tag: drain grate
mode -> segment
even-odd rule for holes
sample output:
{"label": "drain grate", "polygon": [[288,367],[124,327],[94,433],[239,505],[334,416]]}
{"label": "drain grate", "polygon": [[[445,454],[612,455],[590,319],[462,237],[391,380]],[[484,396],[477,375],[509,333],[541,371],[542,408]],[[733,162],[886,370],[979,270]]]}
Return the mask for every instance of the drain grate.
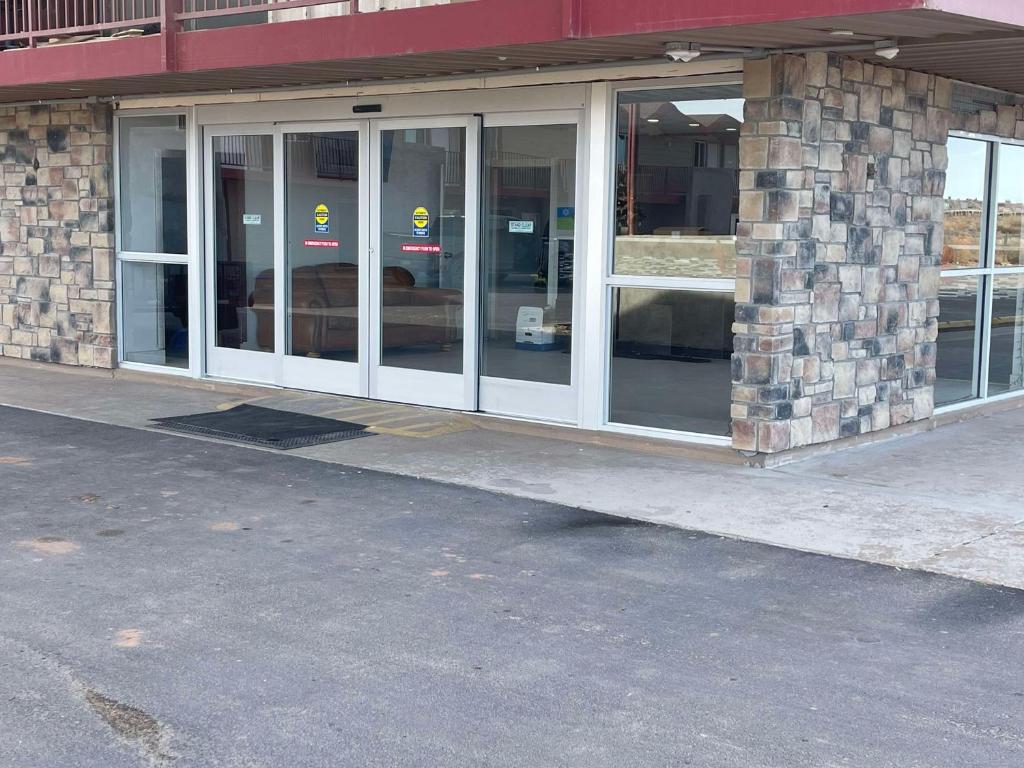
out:
{"label": "drain grate", "polygon": [[243,404],[227,410],[153,419],[154,424],[162,429],[280,450],[288,450],[366,437],[374,434],[366,431],[366,425],[304,414]]}

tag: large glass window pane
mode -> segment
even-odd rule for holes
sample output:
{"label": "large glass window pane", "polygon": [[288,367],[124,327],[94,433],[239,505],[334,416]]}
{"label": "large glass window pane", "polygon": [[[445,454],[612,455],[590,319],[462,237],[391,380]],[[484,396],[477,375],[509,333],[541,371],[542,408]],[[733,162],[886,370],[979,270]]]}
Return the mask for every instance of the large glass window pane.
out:
{"label": "large glass window pane", "polygon": [[940,280],[940,310],[938,335],[935,392],[936,405],[945,405],[971,399],[978,396],[978,371],[979,367],[978,336],[978,314],[981,278],[973,277],[946,276]]}
{"label": "large glass window pane", "polygon": [[286,134],[286,189],[287,267],[290,283],[288,354],[354,362],[358,362],[359,314],[359,140],[357,132]]}
{"label": "large glass window pane", "polygon": [[121,266],[122,328],[123,361],[182,368],[189,368],[188,274],[186,265],[133,262],[123,262]]}
{"label": "large glass window pane", "polygon": [[999,147],[999,163],[997,181],[997,230],[995,236],[995,267],[1021,266],[1024,262],[1022,258],[1022,232],[1024,232],[1024,147],[1015,145],[1004,144]]}
{"label": "large glass window pane", "polygon": [[738,216],[739,130],[744,117],[740,86],[637,91],[620,93],[617,108],[615,242],[614,270],[615,274],[705,278],[734,278],[736,257],[735,235]]}
{"label": "large glass window pane", "polygon": [[989,374],[989,396],[1024,389],[1024,274],[996,276],[993,285]]}
{"label": "large glass window pane", "polygon": [[481,375],[494,377],[570,385],[575,221],[576,125],[489,127],[484,134],[484,194],[482,280]]}
{"label": "large glass window pane", "polygon": [[947,145],[948,157],[944,206],[944,244],[942,256],[942,269],[977,268],[981,263],[982,235],[987,184],[986,180],[988,167],[988,142],[950,137]]}
{"label": "large glass window pane", "polygon": [[187,252],[185,136],[184,118],[177,115],[121,118],[119,126],[119,215],[122,251],[153,253],[183,254]]}
{"label": "large glass window pane", "polygon": [[463,365],[462,347],[466,201],[465,178],[466,129],[462,128],[382,130],[380,219],[381,275],[381,362],[386,366],[461,374]]}
{"label": "large glass window pane", "polygon": [[271,136],[218,136],[213,138],[213,155],[215,256],[216,342],[217,347],[274,352],[274,272],[273,145]]}
{"label": "large glass window pane", "polygon": [[735,309],[733,293],[626,288],[615,288],[612,293],[613,329],[609,414],[610,422],[718,435],[728,435],[730,427],[732,331]]}

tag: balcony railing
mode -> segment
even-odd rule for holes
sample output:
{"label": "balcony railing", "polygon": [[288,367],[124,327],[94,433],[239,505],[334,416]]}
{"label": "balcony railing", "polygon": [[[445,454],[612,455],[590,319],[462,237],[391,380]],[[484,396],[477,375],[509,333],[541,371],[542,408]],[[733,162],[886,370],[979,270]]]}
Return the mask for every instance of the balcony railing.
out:
{"label": "balcony railing", "polygon": [[[197,30],[207,28],[284,21],[465,2],[473,0],[0,0],[0,48],[19,48],[79,42],[100,38],[149,34],[164,31],[164,27],[173,26],[172,32]],[[165,22],[164,2],[170,3],[167,10],[174,14]]]}
{"label": "balcony railing", "polygon": [[0,42],[5,48],[27,47],[54,42],[75,42],[132,29],[142,30],[133,34],[157,31],[162,20],[162,0],[0,0]]}

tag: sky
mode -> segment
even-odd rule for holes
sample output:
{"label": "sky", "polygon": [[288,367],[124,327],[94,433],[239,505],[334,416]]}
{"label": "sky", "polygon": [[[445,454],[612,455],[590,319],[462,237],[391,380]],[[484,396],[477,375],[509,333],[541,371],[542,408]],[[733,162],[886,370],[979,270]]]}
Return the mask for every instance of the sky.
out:
{"label": "sky", "polygon": [[729,115],[739,122],[743,122],[744,99],[707,99],[694,101],[674,101],[673,104],[681,114],[692,116],[717,115],[722,114]]}
{"label": "sky", "polygon": [[[953,199],[983,199],[984,193],[987,142],[951,137],[948,144],[949,164],[946,183],[946,197]],[[997,197],[1000,202],[1024,203],[1024,147],[1004,143],[1000,149],[1000,162]]]}

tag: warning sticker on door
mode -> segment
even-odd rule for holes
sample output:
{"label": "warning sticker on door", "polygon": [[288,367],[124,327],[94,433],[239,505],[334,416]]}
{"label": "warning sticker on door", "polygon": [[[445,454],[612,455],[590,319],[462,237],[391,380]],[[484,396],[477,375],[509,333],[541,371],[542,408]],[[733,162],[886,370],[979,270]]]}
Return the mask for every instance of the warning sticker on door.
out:
{"label": "warning sticker on door", "polygon": [[340,247],[340,241],[328,239],[305,239],[303,242],[304,247],[329,248],[336,248]]}
{"label": "warning sticker on door", "polygon": [[314,210],[314,231],[319,234],[326,234],[330,232],[330,212],[328,206],[323,203],[319,203]]}
{"label": "warning sticker on door", "polygon": [[403,244],[401,247],[401,251],[405,253],[425,253],[434,254],[441,253],[441,245],[413,244]]}
{"label": "warning sticker on door", "polygon": [[426,238],[430,236],[429,215],[428,208],[420,206],[414,210],[412,219],[413,223],[413,236],[419,238]]}

